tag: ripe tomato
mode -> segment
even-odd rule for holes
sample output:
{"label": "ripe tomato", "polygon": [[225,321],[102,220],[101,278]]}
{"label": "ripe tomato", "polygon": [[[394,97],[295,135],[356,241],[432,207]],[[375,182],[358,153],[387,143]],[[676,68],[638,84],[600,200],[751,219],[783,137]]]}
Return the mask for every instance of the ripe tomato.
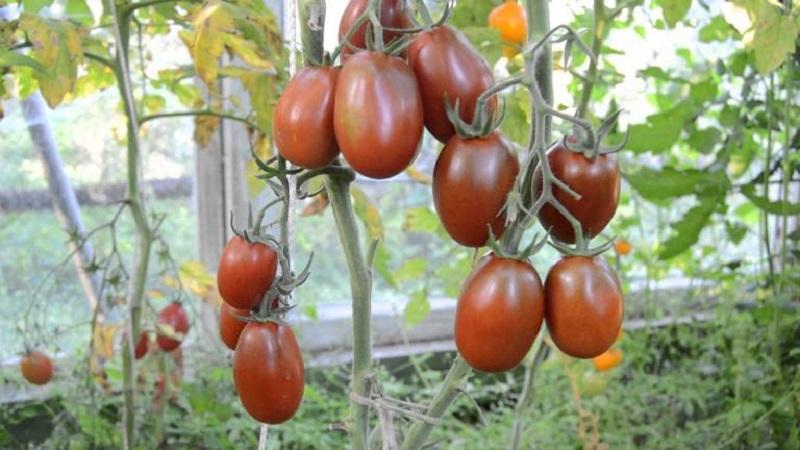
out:
{"label": "ripe tomato", "polygon": [[[446,114],[445,103],[449,102],[452,107],[458,99],[460,117],[470,123],[473,119],[477,98],[495,83],[491,69],[483,58],[476,51],[462,32],[448,26],[441,26],[420,33],[409,47],[408,52],[409,65],[414,69],[418,80],[423,101],[425,125],[434,137],[445,144],[455,131]],[[493,107],[497,103],[494,96],[488,106]]]}
{"label": "ripe tomato", "polygon": [[630,253],[632,249],[632,245],[627,240],[623,239],[617,239],[614,243],[615,251],[621,256],[625,256]]}
{"label": "ripe tomato", "polygon": [[279,99],[274,113],[273,130],[274,141],[280,154],[295,165],[309,169],[324,167],[333,161],[340,151],[335,139],[333,128],[334,93],[339,69],[328,67],[308,67],[299,71],[288,84]]}
{"label": "ripe tomato", "polygon": [[223,342],[230,350],[235,350],[237,344],[242,331],[248,323],[237,317],[250,317],[250,311],[246,309],[240,309],[234,308],[223,302],[220,311],[220,319],[219,323],[220,335]]}
{"label": "ripe tomato", "polygon": [[136,344],[134,350],[134,354],[136,360],[140,359],[146,355],[149,349],[150,338],[148,333],[142,332],[137,343]]}
{"label": "ripe tomato", "polygon": [[[548,160],[553,174],[581,196],[581,200],[576,200],[573,196],[553,185],[553,193],[556,199],[566,207],[581,224],[584,235],[591,237],[598,235],[613,218],[619,201],[620,183],[620,173],[615,154],[599,155],[593,160],[587,158],[582,154],[571,151],[558,142],[548,152]],[[574,231],[570,223],[549,203],[541,208],[538,216],[545,229],[551,229],[551,235],[560,242],[575,243]],[[533,176],[536,196],[540,195],[542,184],[541,170],[538,166]]]}
{"label": "ripe tomato", "polygon": [[[171,351],[179,347],[189,330],[190,326],[189,320],[185,310],[179,302],[172,302],[161,310],[158,314],[157,321],[157,345],[164,351]],[[167,335],[167,329],[171,335]]]}
{"label": "ripe tomato", "polygon": [[488,19],[490,27],[499,31],[503,41],[516,44],[524,44],[527,38],[527,26],[525,12],[522,6],[514,0],[506,0],[505,2],[497,6],[491,11]]}
{"label": "ripe tomato", "polygon": [[262,323],[252,322],[247,324],[240,337],[233,359],[233,372],[236,389],[244,407],[255,420],[269,424],[279,424],[292,418],[301,404],[304,387],[304,367],[302,357],[294,334],[291,327],[270,322]]}
{"label": "ripe tomato", "polygon": [[249,309],[256,307],[264,295],[274,282],[278,264],[278,255],[274,249],[262,243],[249,243],[243,238],[235,235],[226,245],[221,256],[217,277],[218,289],[224,301],[234,308]]}
{"label": "ripe tomato", "polygon": [[499,372],[512,369],[525,357],[541,327],[544,310],[545,296],[540,278],[534,268],[526,261],[507,259],[489,255],[481,260],[466,281],[458,300],[455,319],[455,338],[458,351],[473,368],[485,372]]}
{"label": "ripe tomato", "polygon": [[356,172],[372,178],[388,178],[400,173],[412,163],[419,149],[423,130],[423,106],[414,72],[402,59],[377,52],[365,51],[353,55],[343,66],[337,83],[334,108],[334,123],[336,139],[345,158]]}
{"label": "ripe tomato", "polygon": [[501,236],[505,228],[505,216],[501,211],[518,173],[519,167],[516,155],[511,151],[505,138],[497,131],[483,138],[466,139],[456,135],[450,139],[438,158],[433,172],[433,197],[435,208],[448,234],[456,241],[465,246],[479,247],[485,244],[489,235],[489,225],[496,237]]}
{"label": "ripe tomato", "polygon": [[622,325],[623,311],[623,299],[618,279],[603,257],[568,256],[559,260],[551,269],[545,281],[545,292],[546,296],[545,317],[552,340],[561,351],[573,357],[586,358],[598,356],[610,348],[617,338]]}
{"label": "ripe tomato", "polygon": [[610,349],[600,355],[591,359],[596,370],[602,372],[608,371],[618,366],[622,362],[623,356],[622,350],[618,349]]}
{"label": "ripe tomato", "polygon": [[[406,10],[406,4],[404,0],[382,0],[379,15],[381,25],[390,28],[395,28],[399,29],[408,28],[412,26]],[[369,0],[350,0],[346,7],[340,22],[339,29],[339,41],[341,42],[347,33],[352,27],[356,20],[365,10],[369,4]],[[367,49],[366,35],[367,23],[365,21],[350,37],[349,42],[352,46],[362,49]],[[401,37],[401,33],[385,30],[383,32],[383,42],[387,44]],[[343,60],[354,52],[354,50],[345,45],[341,52]]]}
{"label": "ripe tomato", "polygon": [[54,369],[51,359],[47,355],[42,352],[34,350],[26,354],[20,361],[20,367],[23,377],[32,384],[41,385],[47,384],[52,378]]}

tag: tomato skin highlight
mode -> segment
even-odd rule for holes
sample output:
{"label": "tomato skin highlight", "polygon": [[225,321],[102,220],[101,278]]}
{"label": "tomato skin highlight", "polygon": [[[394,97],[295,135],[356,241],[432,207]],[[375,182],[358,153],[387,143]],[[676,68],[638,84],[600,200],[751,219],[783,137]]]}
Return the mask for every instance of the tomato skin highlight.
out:
{"label": "tomato skin highlight", "polygon": [[34,349],[21,358],[20,363],[20,369],[23,376],[28,382],[37,385],[46,385],[52,378],[54,370],[51,359],[44,353]]}
{"label": "tomato skin highlight", "polygon": [[237,344],[242,331],[248,323],[237,317],[250,317],[250,311],[246,309],[240,309],[234,308],[223,302],[220,309],[220,317],[219,322],[220,336],[224,344],[231,350],[235,350]]}
{"label": "tomato skin highlight", "polygon": [[541,327],[545,304],[544,291],[540,277],[533,267],[526,261],[507,259],[489,255],[482,259],[466,280],[458,300],[455,318],[455,339],[458,350],[471,367],[482,372],[494,373],[509,370],[518,365],[528,352]]}
{"label": "tomato skin highlight", "polygon": [[[405,0],[381,0],[379,16],[381,26],[400,29],[412,27],[412,23],[408,17]],[[365,11],[369,4],[369,0],[350,0],[343,13],[339,27],[339,42],[342,42],[345,36],[361,14]],[[367,49],[366,34],[368,21],[361,25],[349,38],[349,43],[359,49]],[[383,30],[383,44],[389,44],[403,35],[395,31]],[[341,48],[342,62],[356,51],[346,45]]]}
{"label": "tomato skin highlight", "polygon": [[302,401],[304,386],[304,366],[299,347],[291,327],[270,322],[261,323],[253,322],[247,324],[241,335],[234,354],[233,363],[233,371],[235,386],[241,401],[248,413],[256,420],[262,423],[273,424],[283,423],[294,416]]}
{"label": "tomato skin highlight", "polygon": [[617,339],[621,329],[623,317],[623,299],[618,278],[603,257],[568,256],[562,258],[550,269],[545,282],[546,303],[545,308],[545,318],[552,340],[561,351],[571,356],[579,358],[592,358],[600,355],[610,348]]}
{"label": "tomato skin highlight", "polygon": [[[172,302],[161,310],[158,314],[157,321],[158,326],[166,326],[170,327],[177,333],[182,333],[184,337],[190,328],[189,318],[185,310],[179,302]],[[177,349],[181,344],[183,339],[179,340],[158,332],[156,340],[159,347],[164,351],[171,351]]]}
{"label": "tomato skin highlight", "polygon": [[423,130],[423,109],[417,81],[412,70],[402,59],[377,52],[366,51],[355,54],[347,60],[341,71],[337,84],[334,105],[334,126],[336,138],[344,157],[355,171],[368,177],[382,179],[397,175],[411,164],[419,151]]}
{"label": "tomato skin highlight", "polygon": [[276,276],[278,264],[278,256],[276,251],[263,243],[248,243],[243,237],[235,236],[228,241],[223,251],[220,261],[217,276],[218,289],[223,300],[231,306],[240,309],[251,309],[257,306],[264,295],[274,282]]}
{"label": "tomato skin highlight", "polygon": [[468,247],[480,247],[487,242],[489,235],[489,225],[498,239],[505,231],[505,214],[501,212],[519,171],[519,165],[516,155],[512,152],[508,143],[500,133],[494,132],[485,137],[468,139],[456,135],[451,138],[439,156],[434,169],[432,183],[434,206],[447,232],[457,242]]}
{"label": "tomato skin highlight", "polygon": [[[468,123],[472,122],[478,97],[494,84],[494,77],[491,69],[483,58],[473,47],[463,33],[449,26],[441,26],[420,33],[408,48],[409,65],[413,68],[419,82],[424,108],[424,118],[426,127],[437,140],[444,143],[456,132],[447,116],[445,102],[449,102],[452,107],[459,100],[459,116]],[[492,97],[487,103],[492,110],[496,104],[496,97]]]}
{"label": "tomato skin highlight", "polygon": [[313,169],[327,166],[339,155],[339,149],[335,139],[333,128],[334,93],[339,69],[330,67],[308,67],[300,70],[288,84],[279,99],[274,112],[273,131],[274,141],[279,153],[293,164],[308,169]]}
{"label": "tomato skin highlight", "polygon": [[[598,155],[593,161],[582,154],[571,151],[560,142],[548,150],[547,156],[553,175],[568,185],[573,190],[582,196],[579,200],[553,184],[552,191],[556,199],[567,208],[580,223],[585,236],[590,237],[597,236],[613,218],[618,205],[620,189],[620,171],[616,156],[612,154]],[[551,204],[547,203],[541,209],[538,216],[544,228],[551,230],[551,234],[556,240],[566,243],[575,243],[574,231],[569,221],[556,210]],[[535,194],[537,198],[541,194],[542,184],[541,168],[537,167],[534,176]]]}
{"label": "tomato skin highlight", "polygon": [[503,3],[493,8],[489,15],[488,20],[490,27],[499,31],[503,41],[516,44],[522,44],[526,42],[527,36],[527,24],[525,11],[522,5],[513,0],[508,0]]}

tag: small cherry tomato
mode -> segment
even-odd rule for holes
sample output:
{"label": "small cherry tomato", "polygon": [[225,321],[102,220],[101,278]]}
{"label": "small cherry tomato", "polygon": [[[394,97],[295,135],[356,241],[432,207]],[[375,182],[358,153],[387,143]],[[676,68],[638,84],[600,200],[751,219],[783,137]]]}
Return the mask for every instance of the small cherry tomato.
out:
{"label": "small cherry tomato", "polygon": [[623,300],[619,282],[616,275],[602,256],[587,257],[583,256],[568,256],[561,259],[550,269],[545,282],[545,318],[552,340],[561,351],[571,356],[579,358],[589,358],[597,356],[608,350],[616,340],[622,325],[623,313]]}
{"label": "small cherry tomato", "polygon": [[489,27],[499,31],[503,41],[516,44],[524,44],[527,38],[527,23],[524,8],[514,0],[508,0],[492,9],[489,16]]}
{"label": "small cherry tomato", "polygon": [[42,352],[35,350],[26,354],[20,361],[20,369],[23,376],[30,383],[38,385],[43,385],[48,383],[52,378],[54,370],[52,362],[48,356]]}
{"label": "small cherry tomato", "polygon": [[240,309],[234,308],[223,302],[221,306],[219,325],[221,338],[224,344],[231,350],[235,350],[237,344],[242,331],[247,324],[247,322],[239,318],[243,317],[246,318],[250,316],[250,311],[246,309]]}
{"label": "small cherry tomato", "polygon": [[294,334],[291,327],[270,322],[252,322],[247,324],[242,332],[235,350],[233,361],[233,373],[236,390],[245,409],[257,421],[268,424],[278,424],[293,418],[301,403],[304,389],[304,367],[301,353]]}
{"label": "small cherry tomato", "polygon": [[177,349],[181,344],[189,330],[190,326],[188,315],[182,306],[180,302],[172,302],[161,310],[158,314],[157,321],[157,345],[164,351],[171,351]]}
{"label": "small cherry tomato", "polygon": [[274,282],[278,265],[278,255],[274,249],[262,243],[249,243],[243,238],[239,236],[233,236],[226,245],[221,256],[217,277],[217,283],[220,294],[224,301],[234,308],[249,309],[257,307],[264,295]]}
{"label": "small cherry tomato", "polygon": [[544,310],[544,291],[538,274],[528,262],[488,255],[482,259],[465,282],[458,300],[455,319],[455,340],[458,351],[471,366],[477,370],[491,373],[509,370],[518,365],[528,352],[541,327]]}
{"label": "small cherry tomato", "polygon": [[632,249],[632,245],[627,240],[623,239],[617,239],[614,243],[615,251],[621,256],[625,256],[630,253]]}
{"label": "small cherry tomato", "polygon": [[135,346],[134,351],[134,355],[136,360],[143,358],[147,353],[149,349],[150,338],[148,333],[141,331],[139,339]]}
{"label": "small cherry tomato", "polygon": [[600,355],[593,358],[592,361],[596,370],[602,372],[608,371],[618,366],[622,362],[623,356],[622,350],[618,349],[610,349]]}

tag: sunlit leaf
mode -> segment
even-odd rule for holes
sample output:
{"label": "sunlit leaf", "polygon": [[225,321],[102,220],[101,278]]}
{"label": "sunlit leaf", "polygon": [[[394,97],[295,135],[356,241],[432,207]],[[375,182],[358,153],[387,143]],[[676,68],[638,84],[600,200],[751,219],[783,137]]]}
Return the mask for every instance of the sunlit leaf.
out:
{"label": "sunlit leaf", "polygon": [[420,278],[426,273],[428,265],[428,260],[425,258],[418,257],[409,259],[400,267],[393,274],[395,282],[401,282],[408,281]]}
{"label": "sunlit leaf", "polygon": [[365,226],[368,235],[370,239],[382,239],[384,232],[383,224],[381,218],[380,212],[374,204],[360,188],[353,184],[350,191],[353,201],[353,208],[355,213]]}
{"label": "sunlit leaf", "polygon": [[441,229],[441,224],[437,215],[428,207],[420,207],[410,208],[405,211],[405,216],[402,227],[403,231],[408,231],[432,233],[437,232]]}
{"label": "sunlit leaf", "polygon": [[376,250],[374,262],[374,269],[383,280],[392,287],[397,287],[397,283],[394,278],[390,268],[391,256],[386,245],[379,245]]}
{"label": "sunlit leaf", "polygon": [[199,115],[194,118],[195,127],[194,130],[194,139],[198,144],[200,148],[207,148],[211,140],[218,128],[221,122],[219,117],[207,115]]}
{"label": "sunlit leaf", "polygon": [[37,60],[26,55],[5,49],[0,49],[0,68],[19,66],[26,66],[38,73],[42,73],[46,72],[45,67],[40,64]]}
{"label": "sunlit leaf", "polygon": [[692,0],[658,0],[663,10],[664,17],[669,26],[673,27],[685,17],[691,6]]}
{"label": "sunlit leaf", "polygon": [[754,53],[756,69],[762,74],[767,74],[780,67],[783,62],[795,49],[795,42],[800,32],[796,21],[791,17],[782,13],[781,6],[768,0],[736,0],[723,3],[722,8],[724,17],[742,36],[742,40],[746,48]]}
{"label": "sunlit leaf", "polygon": [[638,193],[647,200],[653,202],[660,202],[671,198],[697,193],[701,185],[720,182],[720,175],[713,172],[690,169],[680,170],[665,166],[663,169],[657,170],[646,168],[640,169],[636,172],[625,174],[625,178]]}
{"label": "sunlit leaf", "polygon": [[724,200],[724,196],[709,196],[702,198],[700,202],[689,210],[681,220],[671,225],[673,232],[659,250],[658,255],[660,259],[669,259],[685,251],[698,241],[701,232],[708,222],[713,212],[716,210],[718,203]]}
{"label": "sunlit leaf", "polygon": [[428,315],[430,311],[430,305],[427,294],[424,290],[420,290],[413,293],[405,307],[404,312],[404,318],[406,326],[412,327],[423,321]]}
{"label": "sunlit leaf", "polygon": [[119,325],[110,325],[101,323],[97,323],[94,329],[93,342],[93,353],[105,359],[110,359],[114,354],[114,345],[116,333],[120,329]]}
{"label": "sunlit leaf", "polygon": [[796,216],[800,215],[800,203],[794,203],[787,201],[772,201],[765,195],[760,195],[756,193],[755,186],[751,184],[747,184],[741,188],[741,193],[747,197],[754,205],[770,214],[784,216]]}
{"label": "sunlit leaf", "polygon": [[202,263],[194,260],[184,262],[180,267],[179,272],[180,281],[186,289],[199,297],[205,297],[212,291],[216,291],[216,277],[208,271]]}

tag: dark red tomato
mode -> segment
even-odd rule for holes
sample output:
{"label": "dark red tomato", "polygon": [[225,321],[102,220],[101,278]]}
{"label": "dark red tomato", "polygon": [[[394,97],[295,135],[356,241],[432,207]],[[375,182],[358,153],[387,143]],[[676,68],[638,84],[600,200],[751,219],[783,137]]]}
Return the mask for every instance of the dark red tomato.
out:
{"label": "dark red tomato", "polygon": [[264,295],[274,282],[278,265],[278,255],[274,249],[262,243],[249,243],[242,237],[234,236],[226,245],[221,256],[217,276],[217,283],[220,294],[224,301],[234,308],[249,309],[256,307]]}
{"label": "dark red tomato", "polygon": [[143,358],[147,353],[149,349],[150,338],[148,333],[142,332],[140,335],[139,339],[135,346],[134,351],[134,355],[136,360]]}
{"label": "dark red tomato", "polygon": [[458,300],[455,319],[455,341],[459,352],[470,365],[477,370],[491,373],[504,371],[514,368],[525,357],[541,327],[543,318],[545,297],[540,277],[532,266],[526,261],[501,258],[490,255],[481,260],[466,281]]}
{"label": "dark red tomato", "polygon": [[402,59],[377,52],[365,51],[353,55],[343,66],[337,83],[334,110],[334,123],[336,139],[345,158],[356,172],[372,178],[389,178],[401,172],[409,166],[416,156],[420,146],[423,129],[423,108],[416,78],[413,71]]}
{"label": "dark red tomato", "polygon": [[21,373],[26,380],[32,384],[41,385],[47,384],[52,378],[54,370],[52,362],[48,356],[42,352],[34,350],[21,358],[20,365]]}
{"label": "dark red tomato", "polygon": [[[455,133],[454,128],[446,114],[445,103],[454,104],[458,98],[460,118],[470,123],[473,119],[477,98],[495,83],[492,71],[486,62],[473,47],[463,33],[448,26],[440,26],[419,34],[408,49],[408,60],[418,79],[424,107],[424,118],[426,127],[436,139],[444,143]],[[493,97],[488,105],[493,107],[497,100]]]}
{"label": "dark red tomato", "polygon": [[[559,142],[548,151],[548,160],[553,174],[580,195],[581,199],[577,200],[570,194],[553,185],[553,191],[555,198],[564,205],[581,224],[585,236],[592,237],[597,236],[613,218],[619,201],[620,183],[620,173],[615,154],[599,155],[593,160],[566,148]],[[551,229],[551,235],[560,242],[575,243],[574,231],[569,221],[550,204],[545,204],[537,215],[545,229]],[[541,169],[537,168],[534,174],[534,180],[537,196],[541,193],[542,184]]]}
{"label": "dark red tomato", "polygon": [[552,340],[560,350],[571,356],[581,358],[591,358],[601,354],[610,348],[617,338],[621,328],[623,316],[623,299],[618,279],[603,257],[567,256],[558,261],[551,269],[547,276],[545,284],[546,304],[545,318]]}
{"label": "dark red tomato", "polygon": [[[386,27],[400,29],[408,28],[412,26],[407,13],[405,0],[382,0],[379,18],[382,25]],[[340,22],[339,29],[339,41],[341,42],[360,15],[364,12],[368,5],[370,0],[351,0],[346,7]],[[363,23],[351,36],[349,40],[350,44],[360,49],[367,49],[366,37],[367,23]],[[385,30],[383,31],[383,42],[387,44],[401,37],[401,33]],[[342,52],[343,59],[346,58],[354,52],[350,47],[344,46]]]}
{"label": "dark red tomato", "polygon": [[221,339],[226,346],[232,350],[235,350],[240,335],[247,323],[238,317],[250,317],[250,311],[246,309],[237,309],[230,306],[223,302],[221,306],[219,326]]}
{"label": "dark red tomato", "polygon": [[268,424],[279,424],[292,418],[301,404],[304,388],[304,366],[299,347],[291,327],[269,322],[264,323],[252,322],[247,324],[240,337],[233,357],[233,371],[235,386],[244,407],[255,420]]}
{"label": "dark red tomato", "polygon": [[189,330],[190,326],[189,320],[185,310],[179,302],[172,302],[161,310],[158,314],[157,321],[157,345],[164,351],[172,351],[179,347]]}
{"label": "dark red tomato", "polygon": [[288,84],[279,99],[274,113],[273,130],[274,141],[280,154],[295,165],[309,169],[324,167],[333,161],[340,151],[335,139],[333,127],[334,95],[339,69],[330,67],[308,67],[299,71]]}
{"label": "dark red tomato", "polygon": [[511,151],[507,142],[501,134],[495,132],[483,138],[466,139],[456,135],[451,138],[439,156],[434,169],[433,178],[433,197],[436,210],[447,232],[454,240],[463,245],[473,247],[480,247],[487,242],[490,225],[494,234],[499,238],[505,229],[505,215],[501,212],[509,192],[513,186],[520,167],[516,155]]}

